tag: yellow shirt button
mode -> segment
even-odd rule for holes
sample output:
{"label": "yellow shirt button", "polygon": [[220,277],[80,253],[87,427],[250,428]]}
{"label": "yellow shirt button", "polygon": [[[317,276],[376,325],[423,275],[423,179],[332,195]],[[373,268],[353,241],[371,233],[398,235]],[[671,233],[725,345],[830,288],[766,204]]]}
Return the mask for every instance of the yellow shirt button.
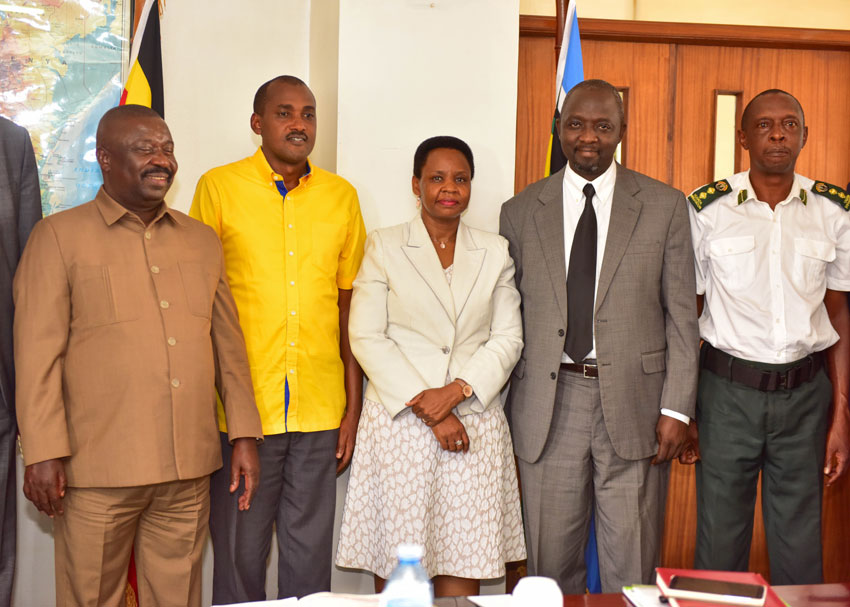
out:
{"label": "yellow shirt button", "polygon": [[152,235],[150,231],[146,231],[144,237],[145,235],[145,239],[150,240],[152,237]]}
{"label": "yellow shirt button", "polygon": [[152,273],[157,274],[159,273],[160,269],[158,266],[154,265],[150,267]]}
{"label": "yellow shirt button", "polygon": [[173,346],[175,346],[177,342],[177,340],[173,337],[169,337],[167,340],[168,345]]}
{"label": "yellow shirt button", "polygon": [[180,385],[180,380],[176,378],[175,378],[171,380],[171,385],[175,388],[179,387]]}
{"label": "yellow shirt button", "polygon": [[160,307],[163,309],[168,309],[170,304],[169,303],[168,301],[164,300],[163,299],[160,303]]}

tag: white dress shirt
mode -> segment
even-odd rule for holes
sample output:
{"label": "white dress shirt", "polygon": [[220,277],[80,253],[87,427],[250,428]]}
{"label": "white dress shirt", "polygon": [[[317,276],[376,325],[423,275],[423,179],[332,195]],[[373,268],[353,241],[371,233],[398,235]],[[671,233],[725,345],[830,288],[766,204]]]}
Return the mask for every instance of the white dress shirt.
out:
{"label": "white dress shirt", "polygon": [[[569,268],[571,249],[576,228],[584,207],[584,198],[583,189],[587,183],[591,183],[596,191],[592,201],[597,221],[597,241],[596,274],[594,290],[594,311],[596,306],[596,296],[606,243],[616,179],[617,162],[613,162],[603,174],[590,182],[576,174],[568,164],[564,173],[563,186],[565,267]],[[685,415],[662,407],[661,413],[688,424],[690,419]],[[595,324],[594,322],[593,343],[592,348],[586,358],[596,359]],[[562,355],[562,363],[575,363],[564,351]]]}
{"label": "white dress shirt", "polygon": [[[596,191],[592,203],[596,215],[597,233],[596,275],[594,289],[594,311],[596,302],[596,295],[606,242],[610,218],[616,174],[616,162],[612,162],[606,171],[594,180],[590,182],[573,171],[569,165],[565,169],[563,183],[565,268],[569,269],[571,249],[577,224],[583,212],[585,203],[583,189],[587,183],[591,183]],[[585,358],[596,359],[595,340],[595,329],[592,348]],[[562,356],[562,362],[568,363],[575,362],[564,352]]]}
{"label": "white dress shirt", "polygon": [[768,204],[757,199],[747,171],[728,178],[730,192],[704,206],[700,212],[689,206],[698,293],[706,296],[700,322],[701,336],[715,347],[733,356],[748,360],[775,364],[791,362],[827,348],[838,340],[823,302],[825,290],[850,291],[850,211],[812,190],[813,181],[797,174],[788,197],[772,210]]}

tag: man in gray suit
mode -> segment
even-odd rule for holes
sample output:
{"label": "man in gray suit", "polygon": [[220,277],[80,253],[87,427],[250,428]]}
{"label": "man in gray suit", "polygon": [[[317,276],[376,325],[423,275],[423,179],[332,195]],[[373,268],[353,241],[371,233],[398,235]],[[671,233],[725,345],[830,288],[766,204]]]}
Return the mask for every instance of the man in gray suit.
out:
{"label": "man in gray suit", "polygon": [[652,583],[661,541],[669,461],[683,452],[689,420],[694,414],[699,339],[695,306],[695,282],[686,203],[682,192],[614,163],[614,153],[625,131],[623,105],[618,91],[606,81],[588,80],[575,86],[565,97],[557,127],[568,166],[527,188],[502,206],[499,232],[508,239],[517,270],[516,281],[522,296],[525,348],[513,374],[508,406],[522,485],[529,573],[556,578],[565,594],[585,592],[584,550],[594,507],[602,592],[619,592],[622,584]]}
{"label": "man in gray suit", "polygon": [[0,117],[0,255],[0,367],[0,606],[10,605],[15,562],[16,516],[15,446],[17,430],[15,421],[12,322],[13,314],[12,281],[19,258],[32,228],[42,215],[37,169],[32,145],[28,132],[5,118]]}

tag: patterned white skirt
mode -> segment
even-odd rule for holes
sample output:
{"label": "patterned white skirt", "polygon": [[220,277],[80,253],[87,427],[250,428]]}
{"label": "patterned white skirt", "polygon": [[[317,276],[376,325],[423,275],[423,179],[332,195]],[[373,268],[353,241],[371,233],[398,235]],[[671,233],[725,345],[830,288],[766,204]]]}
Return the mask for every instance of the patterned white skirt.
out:
{"label": "patterned white skirt", "polygon": [[393,420],[381,404],[366,400],[361,415],[344,509],[336,562],[338,566],[368,570],[384,578],[388,577],[397,562],[395,551],[399,543],[417,543],[425,546],[423,565],[430,576],[447,575],[478,579],[491,579],[505,575],[505,563],[524,559],[526,555],[512,442],[503,410],[497,405],[480,414],[471,414],[460,418],[471,441],[468,453],[443,451],[429,427],[410,412],[403,413]]}

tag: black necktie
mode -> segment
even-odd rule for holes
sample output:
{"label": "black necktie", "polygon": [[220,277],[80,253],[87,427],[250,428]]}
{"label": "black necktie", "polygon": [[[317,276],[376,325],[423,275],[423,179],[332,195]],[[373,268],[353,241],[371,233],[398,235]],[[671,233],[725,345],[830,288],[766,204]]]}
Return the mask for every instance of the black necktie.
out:
{"label": "black necktie", "polygon": [[572,244],[567,278],[568,324],[564,350],[575,363],[580,363],[592,349],[594,301],[596,273],[597,233],[597,222],[592,200],[595,193],[594,186],[588,182],[583,189],[585,205],[576,227]]}

